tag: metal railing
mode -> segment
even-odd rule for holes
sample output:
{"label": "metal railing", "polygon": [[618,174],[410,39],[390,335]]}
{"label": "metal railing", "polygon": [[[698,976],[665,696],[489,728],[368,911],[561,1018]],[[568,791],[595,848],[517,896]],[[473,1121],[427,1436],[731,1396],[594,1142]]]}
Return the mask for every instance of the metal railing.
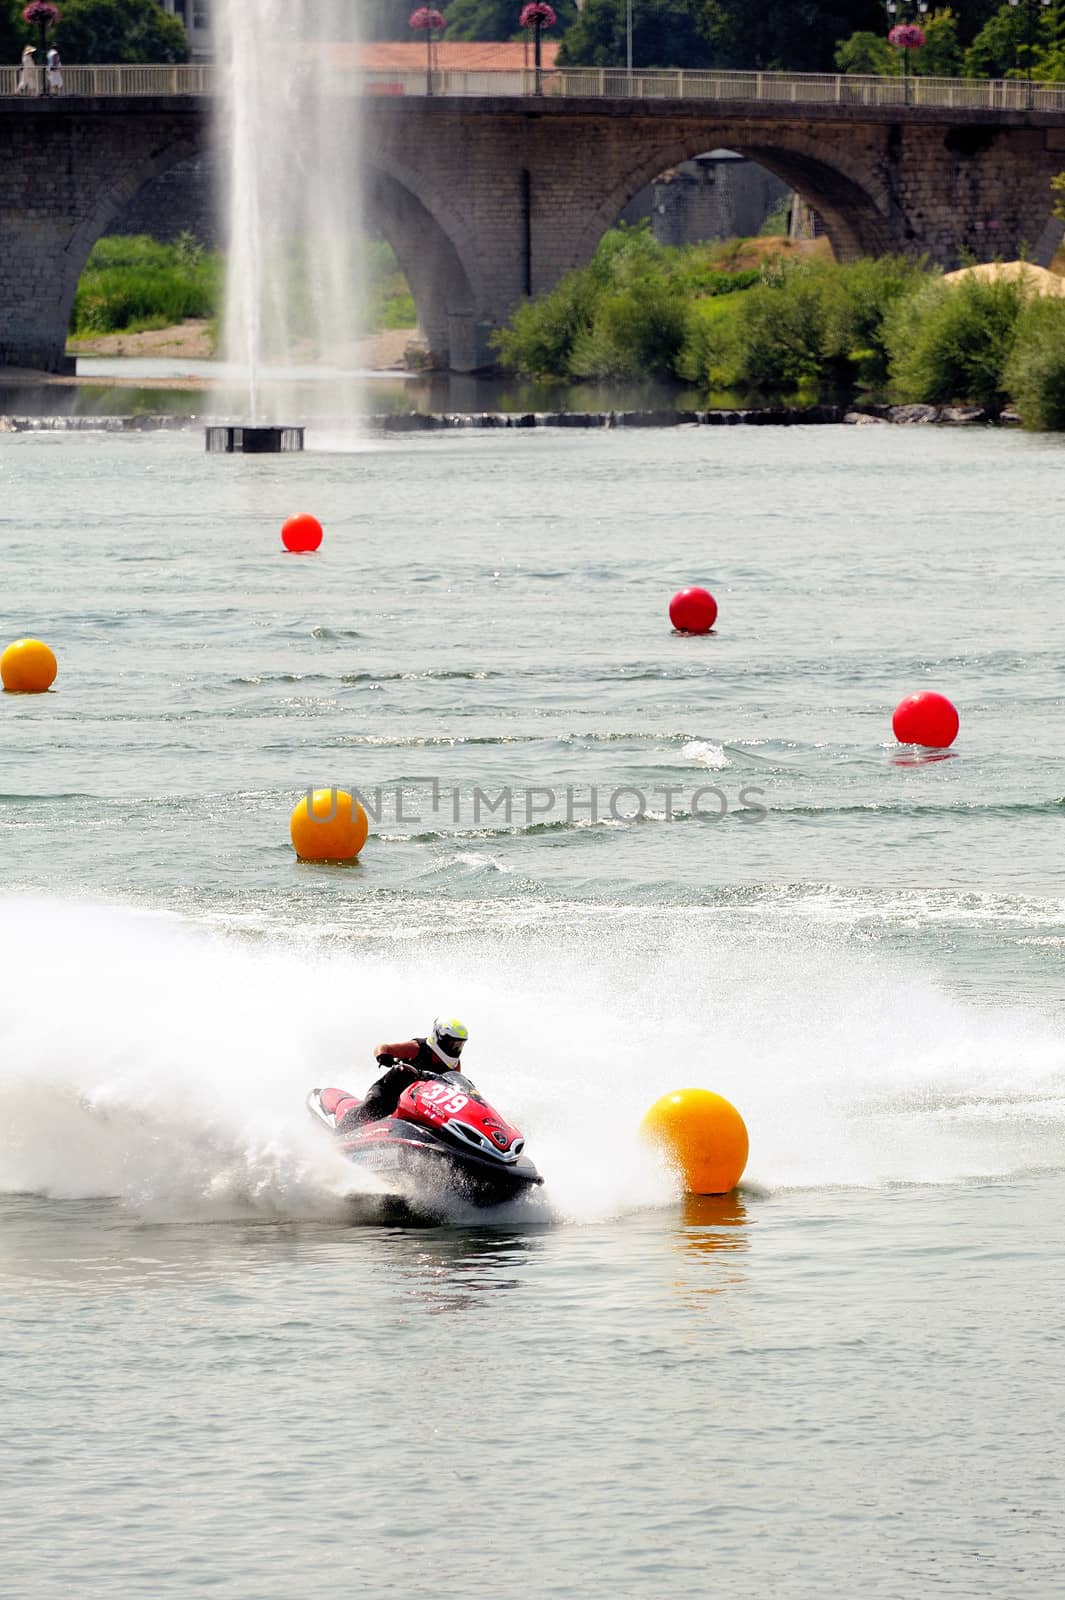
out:
{"label": "metal railing", "polygon": [[[424,71],[393,72],[342,70],[327,66],[302,70],[318,72],[327,92],[345,97],[426,96],[475,98],[536,96],[634,101],[690,100],[723,103],[838,106],[864,108],[932,108],[961,110],[1065,112],[1065,84],[1029,83],[1023,80],[976,80],[688,70],[671,71],[573,68],[507,71],[434,71],[429,79]],[[212,96],[221,88],[223,68],[208,65],[63,67],[63,97]],[[0,98],[19,94],[19,67],[0,67]],[[45,73],[36,68],[37,94],[45,94]]]}
{"label": "metal railing", "polygon": [[[218,91],[220,80],[218,69],[213,66],[175,65],[130,66],[126,65],[64,66],[62,97],[165,96],[208,96]],[[0,70],[0,96],[18,96],[21,68],[4,66]],[[35,70],[36,96],[43,97],[47,92],[46,73],[38,66]],[[21,98],[32,97],[23,90]]]}

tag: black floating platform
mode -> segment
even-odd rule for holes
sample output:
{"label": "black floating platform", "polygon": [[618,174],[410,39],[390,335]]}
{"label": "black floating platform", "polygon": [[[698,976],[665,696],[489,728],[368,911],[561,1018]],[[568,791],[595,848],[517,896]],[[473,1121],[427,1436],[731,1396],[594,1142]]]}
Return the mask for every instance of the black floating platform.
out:
{"label": "black floating platform", "polygon": [[304,428],[285,426],[255,426],[209,425],[206,429],[206,450],[212,453],[274,453],[297,452],[304,450]]}

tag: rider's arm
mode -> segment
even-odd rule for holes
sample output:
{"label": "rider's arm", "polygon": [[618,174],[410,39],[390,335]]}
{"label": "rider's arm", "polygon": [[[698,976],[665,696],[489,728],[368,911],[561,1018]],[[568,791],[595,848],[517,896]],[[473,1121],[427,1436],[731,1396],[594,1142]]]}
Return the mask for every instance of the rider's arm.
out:
{"label": "rider's arm", "polygon": [[420,1046],[416,1040],[390,1044],[386,1043],[378,1046],[375,1052],[378,1063],[390,1065],[394,1062],[412,1062],[417,1060]]}

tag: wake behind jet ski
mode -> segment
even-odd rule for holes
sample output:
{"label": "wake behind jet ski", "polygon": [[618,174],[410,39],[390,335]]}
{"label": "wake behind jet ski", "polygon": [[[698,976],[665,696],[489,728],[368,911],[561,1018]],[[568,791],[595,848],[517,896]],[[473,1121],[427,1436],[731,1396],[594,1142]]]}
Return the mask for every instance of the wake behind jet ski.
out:
{"label": "wake behind jet ski", "polygon": [[458,1071],[458,1061],[468,1035],[461,1022],[437,1020],[429,1037],[378,1047],[377,1059],[387,1069],[362,1100],[339,1087],[312,1090],[306,1105],[313,1115],[336,1135],[338,1146],[347,1158],[387,1181],[395,1178],[397,1195],[417,1209],[454,1195],[480,1206],[503,1203],[541,1185],[543,1181],[524,1149],[524,1137],[483,1099],[470,1079]]}

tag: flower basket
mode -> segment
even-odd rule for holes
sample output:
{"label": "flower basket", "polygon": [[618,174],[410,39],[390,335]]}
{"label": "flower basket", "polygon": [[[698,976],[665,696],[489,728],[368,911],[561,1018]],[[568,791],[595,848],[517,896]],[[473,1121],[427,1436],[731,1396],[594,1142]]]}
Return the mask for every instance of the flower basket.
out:
{"label": "flower basket", "polygon": [[519,26],[523,28],[536,27],[537,29],[556,26],[557,16],[552,6],[544,0],[530,0],[524,5],[519,18]]}

